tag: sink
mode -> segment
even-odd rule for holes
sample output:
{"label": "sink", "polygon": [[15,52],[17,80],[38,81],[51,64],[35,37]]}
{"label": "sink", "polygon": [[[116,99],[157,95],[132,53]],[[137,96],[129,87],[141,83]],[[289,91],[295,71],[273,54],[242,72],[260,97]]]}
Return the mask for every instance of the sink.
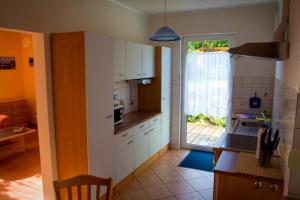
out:
{"label": "sink", "polygon": [[245,122],[241,122],[241,125],[245,127],[251,127],[262,128],[266,128],[266,124],[261,122],[257,122],[247,121],[243,121]]}

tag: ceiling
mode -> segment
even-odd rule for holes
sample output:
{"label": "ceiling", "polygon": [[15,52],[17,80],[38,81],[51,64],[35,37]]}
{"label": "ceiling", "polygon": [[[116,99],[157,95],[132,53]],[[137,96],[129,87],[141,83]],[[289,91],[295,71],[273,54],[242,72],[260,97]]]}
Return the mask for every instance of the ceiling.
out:
{"label": "ceiling", "polygon": [[[276,0],[167,0],[167,12],[176,12],[196,10],[205,10],[209,9],[222,8],[239,6],[243,6],[259,4],[265,3],[276,2]],[[143,13],[147,15],[152,15],[161,14],[164,10],[164,0],[112,0],[122,4],[133,9]]]}

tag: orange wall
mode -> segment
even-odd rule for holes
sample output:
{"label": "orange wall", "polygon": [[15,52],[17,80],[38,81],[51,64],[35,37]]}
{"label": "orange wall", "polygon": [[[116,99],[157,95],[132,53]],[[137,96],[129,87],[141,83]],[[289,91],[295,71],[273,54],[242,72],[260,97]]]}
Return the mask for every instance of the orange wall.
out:
{"label": "orange wall", "polygon": [[1,31],[0,32],[0,57],[3,57],[8,56],[8,57],[12,56],[16,58],[16,69],[12,70],[0,70],[0,101],[9,99],[13,99],[23,97],[25,96],[24,89],[24,76],[22,60],[22,47],[20,43],[20,34],[11,32]]}
{"label": "orange wall", "polygon": [[29,107],[30,117],[34,116],[36,113],[35,86],[34,67],[29,67],[28,59],[33,56],[32,37],[31,35],[27,34],[13,32],[3,31],[0,30],[0,57],[5,56],[10,56],[16,58],[16,69],[10,70],[0,70],[0,101],[4,101],[23,98],[27,99]]}

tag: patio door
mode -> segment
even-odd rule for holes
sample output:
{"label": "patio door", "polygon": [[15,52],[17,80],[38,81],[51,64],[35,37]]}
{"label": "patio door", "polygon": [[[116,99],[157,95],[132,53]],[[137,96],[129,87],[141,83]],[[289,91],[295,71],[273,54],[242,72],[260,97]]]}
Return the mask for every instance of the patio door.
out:
{"label": "patio door", "polygon": [[233,71],[233,63],[228,51],[229,47],[233,46],[233,34],[214,34],[212,35],[205,35],[184,37],[182,44],[182,72],[183,82],[181,90],[182,95],[181,142],[181,146],[187,148],[211,151],[213,147],[218,147],[230,129],[231,115],[231,101],[232,93]]}

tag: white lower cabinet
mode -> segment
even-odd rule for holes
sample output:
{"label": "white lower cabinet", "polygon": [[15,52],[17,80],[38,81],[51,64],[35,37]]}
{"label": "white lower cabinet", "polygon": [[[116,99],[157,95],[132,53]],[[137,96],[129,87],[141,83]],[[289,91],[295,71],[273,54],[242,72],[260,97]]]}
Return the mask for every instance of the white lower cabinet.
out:
{"label": "white lower cabinet", "polygon": [[149,156],[151,156],[158,152],[160,149],[160,144],[161,146],[160,142],[161,138],[160,133],[160,124],[157,124],[155,125],[149,129]]}
{"label": "white lower cabinet", "polygon": [[134,137],[129,137],[131,138],[126,138],[122,141],[118,143],[115,144],[115,173],[116,183],[120,182],[123,179],[131,173],[134,169]]}
{"label": "white lower cabinet", "polygon": [[148,158],[156,153],[160,150],[161,146],[161,131],[160,116],[155,116],[157,117],[152,118],[133,127],[115,136],[115,183],[119,183],[123,179],[144,163]]}
{"label": "white lower cabinet", "polygon": [[139,132],[138,131],[135,135],[135,155],[135,169],[137,168],[148,158],[149,154],[149,131],[147,128],[146,130]]}

